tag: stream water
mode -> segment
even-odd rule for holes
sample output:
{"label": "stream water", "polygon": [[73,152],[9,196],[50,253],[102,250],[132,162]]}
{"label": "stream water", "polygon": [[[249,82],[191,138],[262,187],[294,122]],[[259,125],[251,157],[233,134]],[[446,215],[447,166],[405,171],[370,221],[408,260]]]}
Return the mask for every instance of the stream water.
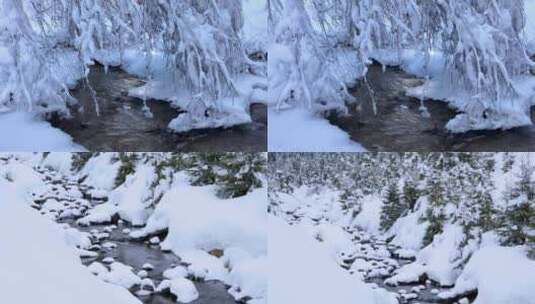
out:
{"label": "stream water", "polygon": [[[179,115],[179,110],[172,107],[166,101],[147,100],[147,104],[154,118],[148,118],[143,110],[143,104],[141,100],[127,96],[128,90],[143,85],[143,81],[136,77],[125,72],[118,68],[109,68],[108,72],[101,66],[92,66],[88,77],[90,86],[85,81],[81,81],[71,94],[78,100],[78,104],[72,107],[72,119],[59,119],[54,117],[51,121],[54,127],[58,127],[73,137],[74,141],[93,151],[141,151],[145,152],[180,151],[219,152],[231,152],[235,151],[256,152],[267,151],[267,108],[259,103],[251,106],[252,123],[226,129],[198,130],[182,134],[177,134],[166,131],[170,121]],[[99,114],[92,95],[95,94],[98,105]]]}
{"label": "stream water", "polygon": [[363,231],[357,230],[346,229],[346,232],[350,233],[357,247],[365,248],[362,253],[348,258],[342,261],[341,266],[350,272],[355,272],[351,265],[358,259],[364,260],[372,265],[371,269],[357,269],[364,277],[365,282],[374,284],[376,287],[383,288],[397,294],[400,303],[404,304],[408,303],[413,304],[434,304],[438,303],[447,304],[456,304],[458,300],[465,298],[466,303],[472,302],[477,294],[470,294],[459,299],[443,299],[437,296],[439,293],[447,290],[450,288],[440,287],[437,283],[422,277],[419,282],[400,284],[396,286],[390,285],[385,282],[389,278],[399,269],[403,266],[408,264],[414,262],[414,258],[404,258],[395,253],[401,248],[377,239]]}
{"label": "stream water", "polygon": [[[352,90],[352,94],[360,101],[361,107],[350,109],[349,115],[343,116],[331,115],[329,119],[331,123],[339,127],[350,134],[351,138],[365,146],[369,151],[383,151],[387,152],[404,151],[431,151],[435,152],[448,151],[487,152],[508,151],[517,152],[532,151],[535,147],[535,127],[531,126],[502,131],[475,131],[462,134],[450,134],[445,128],[446,123],[456,115],[455,111],[449,108],[446,103],[432,100],[424,101],[431,117],[424,117],[420,111],[420,100],[405,95],[405,88],[418,86],[423,83],[421,79],[407,73],[396,67],[387,67],[384,72],[381,65],[375,64],[369,67],[368,76],[368,81],[374,92],[378,113],[374,114],[370,92],[362,80]],[[535,122],[535,111],[532,111],[532,116]]]}
{"label": "stream water", "polygon": [[[75,221],[82,216],[74,216],[63,218],[59,217],[56,221],[61,224],[66,224],[80,231],[91,233],[92,246],[89,250],[98,254],[93,257],[82,257],[82,263],[87,266],[94,262],[99,262],[106,264],[103,260],[111,256],[115,261],[132,267],[135,274],[143,269],[143,264],[150,263],[154,268],[148,272],[148,277],[157,287],[164,278],[162,273],[168,269],[181,264],[180,258],[172,253],[163,251],[156,245],[151,245],[145,241],[132,240],[127,233],[131,229],[140,229],[132,227],[127,223],[120,220],[104,225],[78,226]],[[80,191],[85,198],[89,198],[88,192],[90,188],[68,179],[48,170],[41,170],[40,173],[44,175],[46,180],[53,185],[53,191],[35,199],[34,208],[39,209],[46,199],[52,198],[65,205],[69,205],[68,209],[72,209],[72,203],[77,200],[64,195],[65,191]],[[224,283],[217,281],[193,281],[199,293],[199,298],[189,303],[198,304],[233,304],[237,303],[227,291],[228,287]],[[139,285],[129,290],[145,304],[167,304],[176,303],[176,299],[169,293],[152,292],[148,295],[138,295]],[[107,198],[90,200],[91,208],[103,203]],[[88,210],[86,206],[73,207],[83,214]],[[46,215],[55,214],[58,210],[46,211],[40,210]],[[105,237],[95,237],[105,232]],[[114,244],[112,248],[103,244]]]}

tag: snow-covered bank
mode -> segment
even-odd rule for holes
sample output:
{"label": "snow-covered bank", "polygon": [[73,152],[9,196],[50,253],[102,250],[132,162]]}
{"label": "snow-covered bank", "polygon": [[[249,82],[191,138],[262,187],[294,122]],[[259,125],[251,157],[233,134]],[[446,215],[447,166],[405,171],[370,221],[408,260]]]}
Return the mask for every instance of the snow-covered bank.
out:
{"label": "snow-covered bank", "polygon": [[400,303],[438,302],[510,304],[515,303],[529,303],[535,296],[533,288],[528,287],[533,280],[533,258],[535,251],[534,232],[535,205],[532,194],[535,188],[535,156],[531,153],[428,153],[404,153],[352,154],[326,153],[310,154],[283,153],[273,156],[269,175],[270,189],[270,211],[274,216],[299,229],[323,247],[332,263],[364,281],[396,293]]}
{"label": "snow-covered bank", "polygon": [[324,118],[318,117],[304,109],[296,109],[277,111],[270,109],[268,120],[268,149],[272,152],[362,152],[366,150],[359,144],[351,140],[348,134],[337,127],[332,125]]}
{"label": "snow-covered bank", "polygon": [[381,100],[374,98],[374,88],[367,80],[368,68],[373,63],[373,59],[398,66],[421,77],[426,83],[410,93],[415,96],[443,101],[460,113],[445,126],[447,131],[462,133],[472,130],[503,129],[531,125],[530,108],[533,104],[535,81],[530,73],[535,63],[530,59],[532,55],[534,30],[532,0],[507,1],[493,4],[459,0],[452,4],[443,5],[439,2],[401,1],[375,1],[355,4],[348,0],[338,1],[329,5],[320,5],[301,0],[283,0],[271,7],[270,59],[269,66],[270,103],[280,106],[304,107],[314,113],[321,113],[325,110],[346,110],[346,106],[364,102],[353,97],[368,92],[375,113],[381,110]]}
{"label": "snow-covered bank", "polygon": [[[134,304],[141,303],[126,290],[114,285],[107,284],[91,274],[81,263],[73,244],[69,240],[69,235],[75,236],[30,208],[31,201],[21,194],[28,194],[28,190],[45,185],[35,174],[29,175],[19,175],[23,169],[11,165],[11,169],[3,170],[0,180],[0,191],[2,198],[0,205],[0,221],[2,225],[0,232],[0,267],[2,271],[0,278],[0,292],[5,301],[15,303],[86,303],[115,303]],[[23,187],[31,180],[32,187]]]}
{"label": "snow-covered bank", "polygon": [[271,303],[288,304],[297,302],[314,304],[329,303],[398,304],[394,295],[380,289],[373,289],[362,282],[358,276],[352,276],[345,272],[337,265],[332,260],[327,248],[320,243],[315,242],[311,236],[300,228],[292,227],[275,217],[269,217],[269,243],[270,281],[268,298]]}
{"label": "snow-covered bank", "polygon": [[[267,304],[267,189],[264,179],[265,155],[241,153],[214,154],[122,153],[95,153],[81,154],[59,153],[3,154],[0,158],[0,180],[15,185],[18,195],[28,201],[21,207],[18,200],[12,203],[52,226],[65,241],[74,257],[81,256],[88,269],[77,265],[91,277],[91,272],[102,281],[127,289],[142,299],[156,293],[168,296],[169,291],[179,301],[186,303],[206,296],[202,288],[196,289],[196,285],[213,280],[218,281],[226,297],[252,304]],[[147,262],[136,267],[126,264],[121,259],[131,260],[127,255],[135,255],[141,248],[125,243],[125,239],[142,247],[150,246],[153,255],[167,257],[168,261],[158,261],[158,271],[166,278],[162,282],[154,272],[149,279],[146,274],[155,268]],[[61,275],[63,264],[55,271]],[[29,225],[23,220],[19,225]]]}
{"label": "snow-covered bank", "polygon": [[535,280],[535,262],[526,258],[525,253],[521,248],[513,248],[493,246],[488,246],[476,252],[471,258],[455,283],[455,288],[449,291],[440,294],[440,298],[452,298],[472,291],[477,290],[478,294],[475,304],[493,303],[506,304],[522,303],[529,304],[535,303],[535,293],[532,285]]}
{"label": "snow-covered bank", "polygon": [[[83,0],[77,5],[71,5],[59,0],[52,0],[46,5],[35,0],[3,1],[0,5],[0,111],[10,110],[25,111],[42,114],[58,113],[69,117],[69,106],[77,102],[68,92],[78,81],[88,87],[97,115],[100,111],[95,90],[91,86],[88,76],[90,67],[98,62],[106,66],[118,66],[147,80],[148,84],[133,95],[148,98],[159,96],[185,111],[168,126],[174,132],[185,132],[193,129],[226,127],[250,123],[249,105],[253,102],[266,102],[260,97],[266,90],[266,64],[265,47],[261,42],[267,35],[267,4],[265,0],[216,1],[209,6],[174,0],[166,0],[160,3],[121,1],[111,3],[105,0],[88,1]],[[148,106],[144,102],[143,109],[148,117],[152,115]],[[158,92],[162,86],[166,87],[165,94]],[[265,24],[257,26],[263,19]]]}
{"label": "snow-covered bank", "polygon": [[48,122],[44,121],[39,117],[32,113],[24,112],[10,112],[0,113],[0,151],[17,151],[21,152],[48,151],[86,151],[83,147],[73,142],[71,137],[62,131],[51,126]]}

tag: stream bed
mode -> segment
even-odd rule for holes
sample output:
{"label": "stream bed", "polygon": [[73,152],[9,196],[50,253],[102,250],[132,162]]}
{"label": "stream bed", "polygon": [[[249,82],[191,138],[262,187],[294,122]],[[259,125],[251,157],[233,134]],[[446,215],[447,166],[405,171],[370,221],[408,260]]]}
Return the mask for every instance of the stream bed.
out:
{"label": "stream bed", "polygon": [[[473,131],[461,134],[451,134],[445,128],[446,123],[455,116],[456,112],[448,107],[445,102],[430,100],[425,101],[425,105],[431,117],[422,116],[420,109],[420,100],[413,97],[406,96],[404,89],[417,86],[424,82],[417,77],[409,74],[396,67],[387,67],[384,71],[382,66],[376,63],[369,67],[367,78],[369,83],[373,90],[377,106],[377,115],[374,114],[370,92],[362,80],[352,89],[352,93],[360,103],[360,107],[351,108],[348,116],[330,115],[329,121],[349,134],[352,139],[360,143],[369,151],[391,152],[404,151],[427,152],[457,151],[476,152],[492,152],[505,151],[518,152],[533,151],[535,144],[535,126],[529,126],[505,130]],[[532,118],[535,122],[535,111],[532,110]]]}
{"label": "stream bed", "polygon": [[[128,233],[140,227],[134,227],[119,219],[114,219],[111,223],[103,224],[95,224],[87,226],[77,224],[77,220],[89,210],[105,202],[108,197],[91,198],[89,192],[91,188],[69,179],[53,171],[46,169],[39,171],[50,186],[52,191],[42,194],[34,194],[34,208],[38,210],[45,216],[53,218],[60,224],[66,225],[79,231],[88,233],[91,237],[91,247],[87,250],[95,256],[82,256],[81,260],[84,265],[88,266],[94,262],[98,262],[105,265],[110,263],[104,259],[111,258],[115,261],[131,267],[133,272],[139,274],[143,270],[147,270],[147,276],[157,287],[164,279],[163,272],[169,269],[182,264],[180,258],[171,252],[162,251],[158,244],[152,244],[147,241],[135,240],[129,237]],[[194,280],[193,282],[199,294],[199,298],[189,303],[196,304],[233,304],[238,302],[227,292],[228,287],[222,282],[213,280],[206,281],[202,280]],[[176,303],[176,298],[168,292],[160,292],[149,289],[149,293],[144,294],[138,293],[141,289],[148,290],[141,286],[135,286],[129,290],[145,304],[167,304]],[[64,206],[64,210],[50,209],[44,208],[48,199],[54,199]],[[76,215],[61,217],[68,212],[74,211]],[[79,204],[81,200],[88,200],[90,204]],[[151,265],[153,269],[143,269],[147,263]],[[78,197],[65,194],[67,193],[78,193]]]}
{"label": "stream bed", "polygon": [[[91,151],[131,151],[154,152],[192,151],[201,152],[231,152],[235,151],[252,152],[267,151],[267,109],[265,105],[259,104],[253,104],[250,109],[253,122],[248,124],[225,129],[197,130],[182,134],[171,133],[167,129],[169,122],[180,114],[181,110],[171,107],[168,102],[150,99],[145,102],[153,115],[150,119],[143,110],[143,101],[127,95],[129,89],[141,86],[145,83],[136,76],[129,74],[118,68],[109,68],[107,73],[102,65],[91,66],[88,78],[90,86],[84,80],[80,81],[77,87],[71,91],[72,96],[78,100],[78,104],[71,108],[72,119],[64,119],[52,118],[51,122],[53,126],[61,129],[73,137],[74,141],[82,145]],[[93,96],[95,96],[98,104],[98,116],[97,109]]]}

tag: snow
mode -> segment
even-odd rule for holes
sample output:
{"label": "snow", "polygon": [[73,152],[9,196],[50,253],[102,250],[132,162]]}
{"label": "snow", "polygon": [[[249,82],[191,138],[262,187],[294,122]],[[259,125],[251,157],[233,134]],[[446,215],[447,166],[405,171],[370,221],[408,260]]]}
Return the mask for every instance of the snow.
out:
{"label": "snow", "polygon": [[171,293],[177,296],[177,301],[181,303],[187,303],[191,302],[195,300],[200,296],[194,285],[192,281],[184,278],[176,278],[171,281],[170,288]]}
{"label": "snow", "polygon": [[271,152],[364,152],[365,150],[361,145],[351,140],[349,135],[337,127],[330,124],[326,119],[316,116],[304,109],[293,109],[280,111],[276,111],[270,107],[268,119],[268,150]]}
{"label": "snow", "polygon": [[164,248],[169,248],[179,255],[183,250],[198,249],[203,249],[207,251],[214,249],[224,249],[228,247],[240,247],[255,255],[264,253],[266,248],[266,189],[255,190],[251,193],[245,196],[233,199],[222,200],[216,197],[215,190],[212,186],[200,187],[191,186],[185,182],[165,193],[157,207],[148,219],[146,227],[139,231],[132,232],[132,236],[141,236],[156,232],[165,228],[169,228],[169,233],[160,245]]}
{"label": "snow", "polygon": [[393,225],[391,229],[387,232],[387,236],[395,236],[390,243],[403,248],[405,249],[416,250],[422,249],[423,241],[429,223],[421,220],[423,217],[427,208],[427,197],[423,197],[418,200],[416,211],[398,219]]}
{"label": "snow", "polygon": [[100,278],[106,282],[116,285],[121,286],[127,289],[132,288],[132,287],[140,284],[141,280],[138,276],[133,273],[133,268],[124,264],[118,262],[114,262],[110,264],[110,271],[106,273],[101,273]]}
{"label": "snow", "polygon": [[92,186],[98,189],[111,190],[115,187],[115,179],[118,171],[121,165],[119,161],[112,161],[115,156],[115,153],[101,153],[91,158],[88,161],[78,175],[86,177],[82,184]]}
{"label": "snow", "polygon": [[383,204],[382,197],[375,195],[364,196],[363,201],[362,208],[359,214],[355,217],[353,221],[353,225],[357,226],[371,234],[377,235],[380,231],[380,219],[381,209]]}
{"label": "snow", "polygon": [[62,174],[67,175],[71,172],[72,168],[72,154],[70,153],[52,152],[45,157],[42,162],[41,165],[46,168],[52,169]]}
{"label": "snow", "polygon": [[19,195],[20,190],[13,184],[0,177],[0,190],[3,199],[0,205],[0,221],[5,229],[0,229],[0,238],[2,245],[0,252],[0,266],[3,274],[0,278],[3,300],[7,302],[30,303],[39,303],[43,301],[52,303],[65,304],[78,303],[83,304],[104,303],[111,302],[121,304],[132,304],[141,303],[125,289],[105,283],[93,275],[86,267],[82,266],[75,249],[68,244],[60,227],[37,213],[28,206],[28,202]]}
{"label": "snow", "polygon": [[474,304],[510,304],[523,303],[528,304],[535,303],[535,290],[532,283],[535,282],[535,262],[527,258],[523,248],[492,246],[487,246],[474,253],[457,280],[453,289],[439,295],[443,298],[448,298],[463,294],[466,292],[477,290],[477,297]]}
{"label": "snow", "polygon": [[78,224],[82,225],[86,225],[104,223],[110,223],[114,215],[118,214],[118,208],[114,205],[106,203],[99,205],[95,206],[93,209],[89,210],[87,215],[77,221]]}
{"label": "snow", "polygon": [[326,248],[312,239],[305,230],[295,227],[290,227],[278,218],[270,217],[269,222],[269,262],[270,268],[269,277],[268,298],[270,302],[281,304],[300,303],[318,304],[333,303],[391,304],[398,303],[395,296],[381,289],[373,289],[365,284],[357,277],[350,275],[339,267],[333,260]]}
{"label": "snow", "polygon": [[85,148],[75,143],[69,135],[58,129],[54,128],[47,122],[38,117],[34,114],[26,112],[9,112],[5,113],[0,113],[0,151],[8,151],[13,152],[18,151],[22,152],[49,151],[57,151],[74,152],[85,151]]}
{"label": "snow", "polygon": [[127,176],[125,182],[111,192],[109,196],[109,204],[117,205],[117,210],[120,217],[134,225],[144,225],[150,214],[147,202],[151,197],[150,187],[156,178],[154,167],[149,165],[141,164],[135,167],[135,172],[132,174]]}
{"label": "snow", "polygon": [[526,13],[527,17],[527,23],[525,29],[525,33],[527,41],[528,49],[532,54],[535,54],[535,20],[535,1],[533,0],[524,0]]}

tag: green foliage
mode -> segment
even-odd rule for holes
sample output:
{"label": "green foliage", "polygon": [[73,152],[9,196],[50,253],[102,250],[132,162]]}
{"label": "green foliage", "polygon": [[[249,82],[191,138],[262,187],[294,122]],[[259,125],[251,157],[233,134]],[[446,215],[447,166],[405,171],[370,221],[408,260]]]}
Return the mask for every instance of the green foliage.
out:
{"label": "green foliage", "polygon": [[533,233],[535,230],[535,210],[533,202],[526,201],[517,205],[509,206],[505,211],[505,220],[502,229],[500,229],[500,233],[503,239],[503,245],[532,245],[535,241]]}
{"label": "green foliage", "polygon": [[98,155],[98,153],[88,152],[81,152],[77,153],[72,153],[72,166],[74,171],[77,172],[81,170],[89,160],[90,159],[94,156]]}
{"label": "green foliage", "polygon": [[135,167],[136,163],[139,158],[138,154],[134,153],[130,153],[123,152],[119,153],[118,159],[121,163],[121,165],[118,171],[117,175],[115,179],[115,187],[119,186],[125,182],[127,176],[134,173],[135,171]]}
{"label": "green foliage", "polygon": [[409,181],[411,180],[406,180],[403,186],[403,199],[407,207],[411,210],[413,210],[420,195],[420,194],[414,183],[415,182]]}
{"label": "green foliage", "polygon": [[387,191],[386,196],[384,200],[380,218],[381,228],[384,231],[390,229],[397,219],[401,217],[403,213],[407,211],[407,205],[401,200],[399,192],[397,183],[391,183]]}

